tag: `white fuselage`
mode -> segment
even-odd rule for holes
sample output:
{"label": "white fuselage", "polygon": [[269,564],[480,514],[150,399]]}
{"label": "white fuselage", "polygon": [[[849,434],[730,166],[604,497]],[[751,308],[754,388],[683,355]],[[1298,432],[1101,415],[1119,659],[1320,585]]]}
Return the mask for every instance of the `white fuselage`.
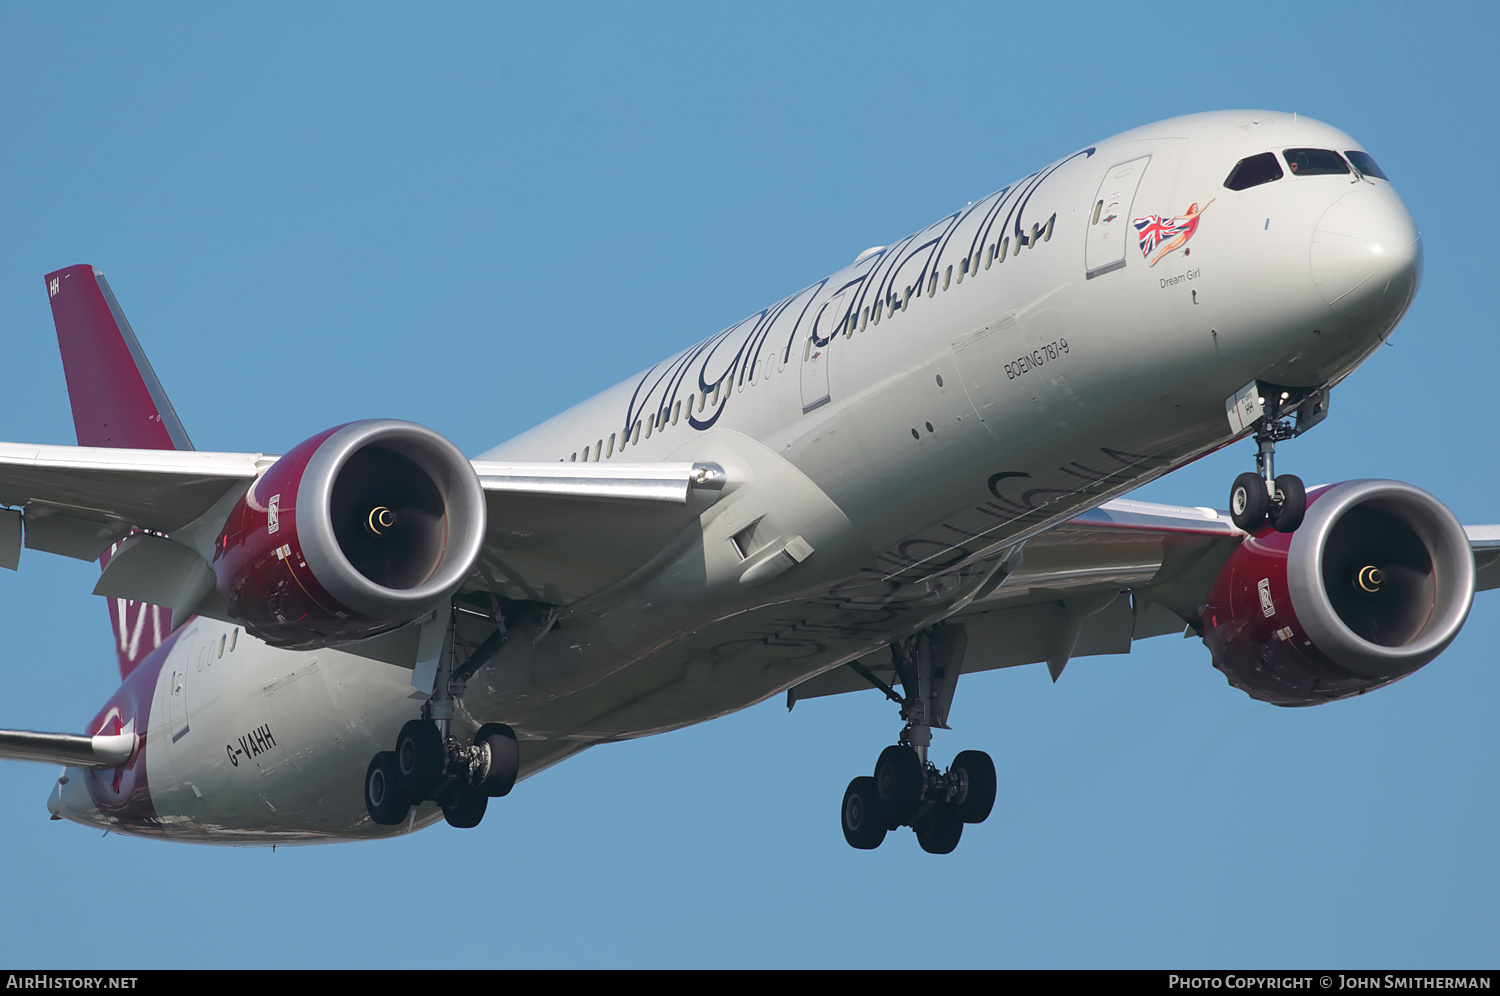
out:
{"label": "white fuselage", "polygon": [[[1297,175],[1235,191],[1224,182],[1240,159],[1290,148],[1360,150],[1355,140],[1321,123],[1263,112],[1225,112],[1175,119],[1128,132],[1076,153],[883,249],[484,454],[484,460],[717,461],[730,475],[725,494],[675,543],[625,581],[595,593],[559,593],[568,608],[543,640],[516,639],[468,684],[464,723],[508,722],[521,738],[524,776],[596,742],[662,732],[742,708],[953,614],[971,599],[1000,555],[1034,535],[1231,441],[1224,401],[1251,380],[1297,388],[1331,387],[1362,362],[1404,314],[1420,270],[1420,239],[1390,184],[1357,175]],[[112,829],[224,843],[349,839],[405,831],[371,824],[359,790],[367,762],[423,704],[406,670],[335,651],[276,651],[223,623],[194,620],[151,668],[145,762],[150,805],[104,813],[82,786],[112,776],[71,770],[51,806],[63,816]],[[814,551],[799,562],[768,560],[795,540]],[[438,818],[431,803],[415,812],[413,827]]]}

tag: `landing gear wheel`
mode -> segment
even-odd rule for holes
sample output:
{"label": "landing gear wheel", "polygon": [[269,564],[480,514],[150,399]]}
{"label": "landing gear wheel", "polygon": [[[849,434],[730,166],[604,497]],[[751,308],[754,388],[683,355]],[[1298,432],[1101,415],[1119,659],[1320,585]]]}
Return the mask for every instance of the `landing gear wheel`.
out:
{"label": "landing gear wheel", "polygon": [[508,794],[517,779],[519,768],[519,748],[513,731],[508,725],[491,723],[481,727],[474,739],[474,746],[487,749],[489,760],[485,775],[474,788],[486,797],[502,797]]}
{"label": "landing gear wheel", "polygon": [[398,736],[395,754],[399,784],[402,791],[408,799],[420,801],[431,797],[441,779],[444,762],[443,744],[436,724],[429,720],[418,719],[407,722]]}
{"label": "landing gear wheel", "polygon": [[889,830],[908,824],[920,804],[923,786],[923,766],[914,749],[906,744],[891,745],[883,750],[877,762],[874,774],[875,792],[878,800],[879,814]]}
{"label": "landing gear wheel", "polygon": [[952,805],[957,809],[961,822],[975,824],[983,822],[991,812],[996,797],[997,783],[995,768],[992,760],[986,752],[970,750],[958,754],[949,770],[951,774],[959,775],[963,787],[958,798],[953,799]]}
{"label": "landing gear wheel", "polygon": [[394,752],[384,751],[374,755],[368,768],[364,786],[365,802],[370,817],[377,825],[388,826],[398,825],[406,819],[410,808],[407,798],[401,790],[398,780],[396,756]]}
{"label": "landing gear wheel", "polygon": [[1230,503],[1231,518],[1235,525],[1246,532],[1252,533],[1259,529],[1265,520],[1269,505],[1269,498],[1264,480],[1258,475],[1252,472],[1246,472],[1236,478],[1231,490]]}
{"label": "landing gear wheel", "polygon": [[1271,524],[1276,531],[1287,533],[1293,532],[1302,522],[1306,509],[1306,497],[1305,488],[1302,481],[1294,475],[1282,475],[1275,478],[1274,482],[1278,497],[1278,501],[1269,514]]}
{"label": "landing gear wheel", "polygon": [[444,796],[441,804],[444,816],[450,826],[467,829],[477,827],[482,820],[487,807],[488,797],[477,789],[466,786],[458,786]]}
{"label": "landing gear wheel", "polygon": [[916,825],[914,829],[920,846],[929,854],[949,854],[955,849],[961,838],[964,822],[957,807],[950,804],[941,804],[934,809]]}
{"label": "landing gear wheel", "polygon": [[885,838],[887,830],[881,814],[875,789],[875,778],[868,776],[854,778],[846,789],[841,808],[841,819],[844,836],[849,845],[857,849],[870,850],[877,848]]}

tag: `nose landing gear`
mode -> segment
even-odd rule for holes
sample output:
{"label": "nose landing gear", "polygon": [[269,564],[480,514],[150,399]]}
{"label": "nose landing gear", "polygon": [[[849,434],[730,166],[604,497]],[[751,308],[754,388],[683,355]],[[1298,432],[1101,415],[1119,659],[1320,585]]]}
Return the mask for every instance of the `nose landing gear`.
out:
{"label": "nose landing gear", "polygon": [[[1300,478],[1291,474],[1277,476],[1275,472],[1275,448],[1277,442],[1292,439],[1327,417],[1328,395],[1325,390],[1292,390],[1265,384],[1253,383],[1230,400],[1230,422],[1237,430],[1247,424],[1253,426],[1257,448],[1257,471],[1240,474],[1233,483],[1230,495],[1230,517],[1238,528],[1252,534],[1267,522],[1278,532],[1293,532],[1302,522],[1306,509],[1305,488]],[[1236,424],[1246,415],[1252,416],[1246,423]]]}
{"label": "nose landing gear", "polygon": [[996,796],[995,766],[987,753],[971,750],[961,752],[946,771],[941,771],[927,759],[932,727],[948,729],[946,722],[966,642],[962,626],[940,626],[891,646],[892,658],[905,695],[900,695],[866,671],[865,676],[901,705],[901,717],[907,721],[898,744],[884,748],[872,775],[854,778],[846,790],[841,807],[842,830],[850,846],[866,850],[878,848],[889,831],[910,825],[924,852],[948,854],[958,845],[965,823],[981,823],[989,816]]}

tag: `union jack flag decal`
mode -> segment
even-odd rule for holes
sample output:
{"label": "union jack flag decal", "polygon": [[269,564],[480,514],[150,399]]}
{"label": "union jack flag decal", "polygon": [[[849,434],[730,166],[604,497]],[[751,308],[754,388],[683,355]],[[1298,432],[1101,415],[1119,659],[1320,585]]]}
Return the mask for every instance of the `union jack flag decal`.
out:
{"label": "union jack flag decal", "polygon": [[1137,230],[1141,250],[1152,266],[1168,254],[1186,245],[1196,231],[1201,215],[1212,202],[1212,199],[1201,207],[1193,202],[1182,216],[1165,217],[1154,215],[1133,219],[1133,224]]}

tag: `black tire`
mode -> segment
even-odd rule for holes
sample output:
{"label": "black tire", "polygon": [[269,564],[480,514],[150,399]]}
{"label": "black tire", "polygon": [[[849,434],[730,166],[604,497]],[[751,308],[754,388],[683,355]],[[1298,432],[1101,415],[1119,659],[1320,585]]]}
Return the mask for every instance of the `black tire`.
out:
{"label": "black tire", "polygon": [[474,738],[475,747],[489,747],[489,763],[485,774],[476,787],[479,792],[487,797],[502,797],[508,794],[514,785],[519,771],[519,748],[513,731],[508,725],[491,723],[483,725]]}
{"label": "black tire", "polygon": [[923,766],[914,749],[907,744],[891,745],[883,750],[877,762],[874,774],[875,789],[880,814],[889,830],[908,824],[921,802],[924,777]]}
{"label": "black tire", "polygon": [[444,795],[441,805],[445,819],[451,827],[466,829],[477,827],[483,819],[487,807],[488,797],[475,788],[459,786]]}
{"label": "black tire", "polygon": [[945,804],[936,807],[914,827],[920,847],[929,854],[947,854],[952,852],[958,844],[962,834],[964,822],[956,806]]}
{"label": "black tire", "polygon": [[841,820],[844,836],[849,845],[857,849],[870,850],[877,848],[885,838],[887,830],[881,814],[876,796],[874,777],[862,776],[852,780],[845,792],[841,809]]}
{"label": "black tire", "polygon": [[1304,485],[1300,478],[1294,475],[1282,475],[1275,478],[1275,486],[1280,500],[1278,504],[1270,513],[1271,524],[1276,531],[1286,533],[1292,532],[1302,523],[1306,509],[1306,494]]}
{"label": "black tire", "polygon": [[442,776],[444,757],[442,741],[436,724],[430,720],[410,720],[404,725],[398,737],[395,752],[397,775],[402,791],[409,800],[421,801],[432,797]]}
{"label": "black tire", "polygon": [[981,823],[990,815],[996,797],[997,779],[993,761],[986,752],[969,750],[959,753],[950,768],[951,774],[961,774],[964,791],[953,802],[959,813],[962,822],[974,824]]}
{"label": "black tire", "polygon": [[1231,489],[1230,510],[1232,520],[1236,526],[1246,532],[1253,533],[1264,523],[1269,506],[1269,497],[1264,480],[1257,474],[1247,471],[1236,478]]}
{"label": "black tire", "polygon": [[405,821],[410,809],[408,799],[402,791],[398,779],[395,752],[383,751],[374,755],[367,770],[364,788],[366,810],[375,824],[385,826],[395,826]]}

